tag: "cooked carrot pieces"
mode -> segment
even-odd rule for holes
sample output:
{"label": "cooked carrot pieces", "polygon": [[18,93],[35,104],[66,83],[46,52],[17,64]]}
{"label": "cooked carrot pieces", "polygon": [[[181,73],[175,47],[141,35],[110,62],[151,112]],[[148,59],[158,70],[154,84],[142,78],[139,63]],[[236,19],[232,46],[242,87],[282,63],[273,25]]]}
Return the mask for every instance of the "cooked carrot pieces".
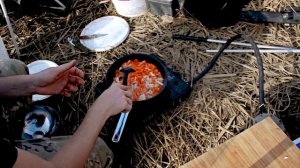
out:
{"label": "cooked carrot pieces", "polygon": [[[140,61],[136,59],[132,60],[130,60],[122,64],[123,65],[119,68],[121,69],[127,67],[129,67],[135,70],[135,72],[131,72],[128,77],[128,85],[129,87],[130,85],[133,90],[133,101],[138,101],[150,99],[160,93],[163,86],[163,79],[161,74],[157,67],[153,64],[145,61]],[[115,77],[116,82],[122,82],[124,74],[119,70],[116,70],[115,75],[116,79]]]}

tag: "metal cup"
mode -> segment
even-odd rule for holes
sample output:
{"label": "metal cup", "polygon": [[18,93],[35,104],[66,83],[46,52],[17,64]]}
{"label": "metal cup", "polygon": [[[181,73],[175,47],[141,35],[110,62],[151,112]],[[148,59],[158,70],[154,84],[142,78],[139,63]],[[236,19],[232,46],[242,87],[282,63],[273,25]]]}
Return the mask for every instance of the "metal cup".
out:
{"label": "metal cup", "polygon": [[49,136],[54,133],[57,129],[59,124],[59,118],[56,111],[52,108],[48,106],[44,106],[38,105],[33,107],[32,107],[31,111],[25,116],[25,124],[21,138],[25,140],[33,139],[42,138],[45,136]]}

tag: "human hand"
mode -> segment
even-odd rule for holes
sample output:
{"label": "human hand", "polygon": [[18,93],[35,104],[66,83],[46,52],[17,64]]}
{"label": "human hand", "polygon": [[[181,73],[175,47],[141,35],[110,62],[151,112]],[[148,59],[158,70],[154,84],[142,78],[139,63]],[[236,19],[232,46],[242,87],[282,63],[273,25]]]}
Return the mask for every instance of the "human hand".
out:
{"label": "human hand", "polygon": [[91,108],[92,109],[96,110],[101,109],[106,113],[107,113],[107,117],[109,117],[117,114],[121,112],[128,112],[131,110],[132,106],[132,90],[127,86],[122,85],[117,83],[113,83],[110,87],[101,94],[94,103]]}
{"label": "human hand", "polygon": [[84,75],[83,71],[82,71],[76,67],[75,68],[76,62],[75,60],[74,60],[67,63],[59,66],[46,69],[38,73],[30,75],[32,76],[32,77],[33,84],[36,89],[37,94],[48,95],[60,94],[67,97],[70,97],[72,92],[74,92],[78,91],[78,86],[82,85],[85,83],[83,79]]}

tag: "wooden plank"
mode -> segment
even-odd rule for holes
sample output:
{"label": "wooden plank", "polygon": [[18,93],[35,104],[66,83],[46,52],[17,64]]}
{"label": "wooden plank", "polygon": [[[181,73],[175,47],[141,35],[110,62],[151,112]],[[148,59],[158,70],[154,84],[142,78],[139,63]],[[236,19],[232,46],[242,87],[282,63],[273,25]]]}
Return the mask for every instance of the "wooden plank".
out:
{"label": "wooden plank", "polygon": [[182,168],[194,168],[198,167],[209,168],[262,168],[268,167],[273,168],[279,167],[298,168],[300,167],[300,151],[293,143],[281,130],[272,120],[271,118],[267,118],[243,132],[231,139],[217,147],[208,151],[208,152],[189,162],[182,166]]}

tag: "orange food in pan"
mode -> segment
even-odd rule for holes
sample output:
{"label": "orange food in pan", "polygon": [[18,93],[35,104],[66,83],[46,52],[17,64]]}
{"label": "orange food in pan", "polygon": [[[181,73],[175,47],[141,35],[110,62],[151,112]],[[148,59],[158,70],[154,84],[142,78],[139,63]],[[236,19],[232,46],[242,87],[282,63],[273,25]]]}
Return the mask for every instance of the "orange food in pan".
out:
{"label": "orange food in pan", "polygon": [[[157,67],[153,64],[145,61],[140,61],[136,59],[132,60],[130,60],[122,64],[123,65],[119,68],[121,69],[126,67],[130,67],[136,71],[134,72],[129,73],[128,80],[128,86],[132,86],[131,87],[133,91],[133,101],[138,101],[150,99],[160,93],[160,92],[163,87],[163,79],[161,74]],[[124,75],[120,70],[116,70],[115,75],[115,81],[121,83]]]}

